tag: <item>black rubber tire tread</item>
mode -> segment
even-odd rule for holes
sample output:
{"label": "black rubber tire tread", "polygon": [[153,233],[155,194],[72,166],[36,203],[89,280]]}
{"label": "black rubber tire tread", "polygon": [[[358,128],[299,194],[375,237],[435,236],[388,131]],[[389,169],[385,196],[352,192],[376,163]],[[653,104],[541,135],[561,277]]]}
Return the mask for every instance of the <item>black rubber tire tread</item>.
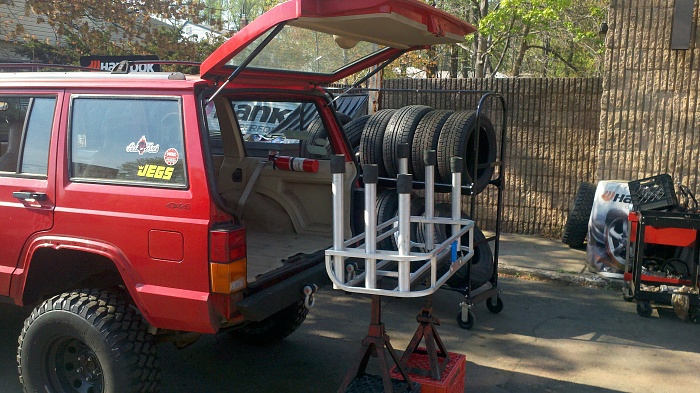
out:
{"label": "black rubber tire tread", "polygon": [[[488,185],[496,168],[490,166],[481,169],[473,168],[472,146],[477,124],[477,114],[474,110],[470,112],[455,112],[448,119],[439,135],[437,153],[438,168],[441,183],[451,184],[451,171],[450,162],[452,157],[462,157],[464,166],[462,176],[462,184],[467,185],[473,182],[472,195],[480,194]],[[496,134],[491,120],[482,113],[478,118],[480,127],[479,142],[478,165],[493,164],[496,160]]]}
{"label": "black rubber tire tread", "polygon": [[590,218],[595,195],[596,187],[593,183],[582,182],[579,187],[575,196],[574,203],[570,211],[566,222],[564,226],[562,237],[562,242],[568,245],[572,248],[580,248],[584,246],[588,232],[588,226]]}
{"label": "black rubber tire tread", "polygon": [[353,119],[346,123],[343,128],[351,147],[351,152],[358,148],[360,144],[360,140],[365,126],[371,116],[370,115],[366,115],[355,119]]}
{"label": "black rubber tire tread", "polygon": [[[398,159],[398,145],[402,143],[408,144],[411,147],[418,124],[423,117],[432,111],[432,108],[424,105],[410,105],[397,110],[390,119],[385,132],[383,144],[383,158],[388,177],[393,178],[397,176],[399,170]],[[409,154],[408,161],[408,172],[412,173],[412,159]]]}
{"label": "black rubber tire tread", "polygon": [[[82,340],[81,335],[91,338],[85,344],[95,352],[102,367],[106,381],[104,393],[139,392],[158,392],[160,384],[160,369],[153,337],[148,331],[148,327],[136,310],[128,305],[119,293],[92,289],[83,289],[54,296],[35,308],[25,322],[18,340],[17,358],[20,382],[27,392],[46,391],[48,381],[43,381],[39,365],[45,364],[46,347],[41,344],[49,345],[56,334],[68,329],[72,337]],[[104,353],[110,356],[99,356]]]}
{"label": "black rubber tire tread", "polygon": [[[437,150],[438,140],[441,131],[445,123],[449,117],[455,111],[447,110],[434,110],[423,117],[418,124],[411,147],[412,158],[411,158],[413,178],[418,181],[425,181],[425,169],[424,156],[426,150]],[[437,166],[435,166],[436,179],[438,175]]]}
{"label": "black rubber tire tread", "polygon": [[[398,194],[395,189],[385,189],[378,194],[376,199],[377,217],[377,226],[397,216],[398,212]],[[397,245],[393,235],[386,238],[376,243],[379,250],[397,250]],[[378,235],[387,231],[388,229],[378,233]]]}
{"label": "black rubber tire tread", "polygon": [[468,312],[468,316],[467,321],[462,321],[462,311],[459,311],[456,317],[456,320],[458,324],[461,328],[466,330],[470,330],[474,327],[475,323],[475,317],[472,311],[470,309]]}
{"label": "black rubber tire tread", "polygon": [[280,341],[290,335],[300,327],[305,320],[309,310],[305,306],[302,300],[289,306],[261,321],[249,323],[238,329],[230,331],[230,336],[240,341],[260,345],[264,345]]}
{"label": "black rubber tire tread", "polygon": [[[475,223],[473,234],[474,243],[480,242],[484,242],[477,246],[472,261],[471,278],[469,277],[468,266],[465,265],[454,273],[446,282],[449,287],[456,288],[466,288],[470,281],[472,291],[482,286],[490,280],[493,274],[495,268],[494,263],[493,254],[489,245],[485,243],[486,237],[480,229]],[[451,236],[451,228],[447,225],[435,225],[435,244],[439,243]],[[434,216],[438,217],[451,217],[451,204],[447,203],[435,204]],[[449,260],[439,262],[437,276],[442,276],[449,268]],[[462,239],[464,242],[468,241],[468,235],[464,235]],[[463,211],[462,218],[470,219]],[[424,238],[421,234],[419,237]]]}
{"label": "black rubber tire tread", "polygon": [[[328,134],[320,116],[311,122],[307,128],[307,133],[310,135],[308,139],[300,141],[300,157],[318,159],[329,159],[333,152],[332,147],[328,138]],[[327,154],[322,155],[314,154],[309,152],[307,147],[310,145],[317,145],[321,146],[321,143],[325,146]],[[352,120],[349,116],[342,113],[337,113],[338,119],[343,126]],[[321,142],[323,139],[327,142]]]}
{"label": "black rubber tire tread", "polygon": [[299,155],[304,158],[323,159],[328,159],[332,153],[332,149],[329,143],[324,143],[327,153],[328,154],[322,155],[314,154],[308,151],[308,146],[321,146],[321,140],[327,140],[328,136],[321,118],[319,117],[311,122],[307,128],[308,139],[300,141],[300,150]]}
{"label": "black rubber tire tread", "polygon": [[374,164],[378,165],[378,175],[381,177],[387,177],[387,172],[384,163],[382,153],[384,136],[386,131],[386,128],[392,116],[396,111],[395,109],[383,109],[374,113],[367,122],[362,133],[359,147],[360,159],[360,164],[363,166],[369,164]]}

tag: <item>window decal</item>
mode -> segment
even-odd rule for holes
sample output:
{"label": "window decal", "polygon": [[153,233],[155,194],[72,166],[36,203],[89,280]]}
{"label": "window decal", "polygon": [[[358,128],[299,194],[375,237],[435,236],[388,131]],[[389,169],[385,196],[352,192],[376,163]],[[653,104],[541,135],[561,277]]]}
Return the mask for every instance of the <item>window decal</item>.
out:
{"label": "window decal", "polygon": [[142,135],[138,142],[131,142],[126,148],[126,152],[133,153],[138,152],[140,156],[145,153],[149,153],[153,154],[158,153],[160,149],[159,145],[152,142],[148,142],[145,135]]}
{"label": "window decal", "polygon": [[167,165],[171,166],[176,165],[179,159],[179,152],[174,148],[168,148],[164,154],[164,160]]}

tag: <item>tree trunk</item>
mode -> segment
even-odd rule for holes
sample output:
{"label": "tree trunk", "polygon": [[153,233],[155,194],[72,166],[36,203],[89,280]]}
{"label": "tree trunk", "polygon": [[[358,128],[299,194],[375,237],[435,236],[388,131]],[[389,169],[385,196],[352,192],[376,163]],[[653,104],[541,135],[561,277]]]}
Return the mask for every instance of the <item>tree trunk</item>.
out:
{"label": "tree trunk", "polygon": [[513,65],[511,76],[516,77],[520,76],[521,71],[524,58],[526,51],[530,48],[527,42],[527,38],[529,34],[530,28],[529,26],[525,26],[522,36],[522,41]]}
{"label": "tree trunk", "polygon": [[[475,69],[474,73],[476,78],[485,78],[485,67],[487,58],[488,42],[488,37],[480,34],[476,33],[475,39],[474,64]],[[479,0],[478,6],[475,8],[476,24],[488,14],[489,10],[489,4],[488,0]]]}

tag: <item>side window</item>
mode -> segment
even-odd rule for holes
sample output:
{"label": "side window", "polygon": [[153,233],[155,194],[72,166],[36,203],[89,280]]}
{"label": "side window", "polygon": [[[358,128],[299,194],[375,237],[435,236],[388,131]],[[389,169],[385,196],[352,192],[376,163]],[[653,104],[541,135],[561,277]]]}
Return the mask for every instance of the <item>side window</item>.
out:
{"label": "side window", "polygon": [[0,172],[19,173],[29,175],[47,176],[50,139],[53,122],[56,99],[51,97],[32,97],[0,96]]}
{"label": "side window", "polygon": [[176,98],[114,98],[83,96],[77,96],[72,101],[70,130],[71,150],[71,179],[93,181],[107,183],[134,183],[148,186],[181,188],[187,185],[186,169],[181,108],[180,100]]}
{"label": "side window", "polygon": [[277,151],[281,155],[322,159],[330,157],[332,153],[326,132],[316,107],[313,103],[305,102],[270,102],[248,101],[232,101],[231,104],[238,121],[245,145],[247,156],[267,157],[270,151]]}

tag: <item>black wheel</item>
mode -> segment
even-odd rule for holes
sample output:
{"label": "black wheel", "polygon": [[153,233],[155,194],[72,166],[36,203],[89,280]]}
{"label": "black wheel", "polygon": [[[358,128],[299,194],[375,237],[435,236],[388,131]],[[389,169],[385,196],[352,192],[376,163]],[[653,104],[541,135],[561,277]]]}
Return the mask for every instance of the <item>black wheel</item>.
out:
{"label": "black wheel", "polygon": [[378,165],[378,175],[385,178],[387,175],[382,154],[384,136],[388,123],[392,116],[396,111],[395,109],[384,109],[376,112],[370,117],[365,126],[361,136],[359,148],[360,162],[362,166],[369,164],[374,164]]}
{"label": "black wheel", "polygon": [[[300,141],[300,157],[319,159],[328,159],[333,153],[332,147],[328,138],[328,134],[320,116],[311,122],[307,128],[308,138],[304,140]],[[342,113],[336,113],[341,126],[351,121],[350,117]]]}
{"label": "black wheel", "polygon": [[[402,108],[396,111],[392,116],[387,126],[383,143],[383,158],[385,167],[387,171],[387,175],[392,178],[396,177],[399,171],[398,158],[398,148],[399,144],[404,143],[411,147],[418,124],[423,117],[433,110],[432,108],[422,105],[410,105]],[[412,171],[411,157],[409,156],[408,171]]]}
{"label": "black wheel", "polygon": [[[377,195],[376,203],[377,209],[377,225],[387,221],[397,216],[398,212],[398,195],[395,189],[385,189]],[[394,236],[390,236],[381,240],[377,244],[379,250],[398,250],[397,242]],[[387,229],[381,232],[383,233],[389,230]]]}
{"label": "black wheel", "polygon": [[651,304],[647,301],[639,301],[637,304],[637,312],[640,316],[645,317],[650,317],[652,314],[653,308],[652,310]]}
{"label": "black wheel", "polygon": [[287,337],[300,327],[306,318],[308,311],[302,300],[261,321],[249,323],[236,330],[231,330],[230,335],[235,339],[246,342],[261,345],[267,344],[279,341]]}
{"label": "black wheel", "polygon": [[[439,175],[442,183],[451,184],[452,176],[450,162],[452,157],[462,157],[464,168],[462,175],[462,185],[473,183],[472,191],[474,195],[481,193],[489,184],[495,169],[492,165],[496,160],[496,134],[491,120],[483,114],[477,117],[477,112],[455,112],[446,121],[438,138],[437,158]],[[479,126],[478,132],[479,140],[477,162],[477,168],[474,168],[474,150],[477,131],[477,122]]]}
{"label": "black wheel", "polygon": [[370,117],[370,115],[366,115],[360,117],[356,119],[353,119],[346,123],[343,128],[346,135],[350,143],[351,149],[353,152],[359,147],[362,134],[364,128]]}
{"label": "black wheel", "polygon": [[[473,240],[475,244],[481,242],[475,249],[472,259],[471,277],[469,277],[468,265],[465,265],[454,273],[446,282],[449,287],[456,288],[466,288],[471,281],[471,289],[476,289],[482,286],[492,278],[495,269],[492,250],[489,245],[485,242],[486,238],[478,226],[475,225],[473,231]],[[452,230],[451,225],[434,225],[435,240],[435,244],[439,244],[452,236]],[[434,215],[437,217],[451,217],[451,204],[446,203],[435,204]],[[449,268],[449,255],[444,260],[439,261],[438,272],[438,277],[442,276]],[[419,232],[417,236],[420,242],[424,241],[423,227],[419,227]],[[468,242],[468,235],[464,235],[461,240],[463,242]],[[462,212],[462,218],[469,218],[466,214]]]}
{"label": "black wheel", "polygon": [[486,302],[486,305],[488,310],[493,313],[500,313],[503,309],[503,302],[499,295],[495,297],[496,301],[497,302],[493,303],[494,297],[489,298]]}
{"label": "black wheel", "polygon": [[308,138],[300,141],[300,157],[319,159],[328,159],[332,154],[332,149],[329,142],[327,133],[324,126],[321,118],[317,118],[309,124],[306,130]]}
{"label": "black wheel", "polygon": [[20,381],[26,392],[104,393],[145,392],[157,391],[160,379],[156,348],[141,316],[115,293],[95,290],[82,290],[59,295],[45,301],[33,311],[26,320],[20,336],[17,357]]}
{"label": "black wheel", "polygon": [[[413,176],[415,180],[421,181],[425,180],[425,170],[424,155],[426,150],[437,150],[439,134],[448,118],[455,111],[443,110],[434,110],[423,117],[418,124],[411,147],[411,157]],[[436,179],[438,174],[438,169],[436,165],[435,169]]]}
{"label": "black wheel", "polygon": [[580,185],[575,197],[574,204],[570,211],[563,231],[562,242],[568,245],[572,248],[580,248],[584,246],[588,231],[588,226],[595,194],[596,187],[593,183],[582,182]]}
{"label": "black wheel", "polygon": [[459,311],[456,318],[457,322],[460,327],[467,330],[471,330],[474,326],[475,322],[475,318],[473,312],[469,309],[467,316],[467,320],[465,321],[462,320],[462,315],[463,315],[462,311]]}

